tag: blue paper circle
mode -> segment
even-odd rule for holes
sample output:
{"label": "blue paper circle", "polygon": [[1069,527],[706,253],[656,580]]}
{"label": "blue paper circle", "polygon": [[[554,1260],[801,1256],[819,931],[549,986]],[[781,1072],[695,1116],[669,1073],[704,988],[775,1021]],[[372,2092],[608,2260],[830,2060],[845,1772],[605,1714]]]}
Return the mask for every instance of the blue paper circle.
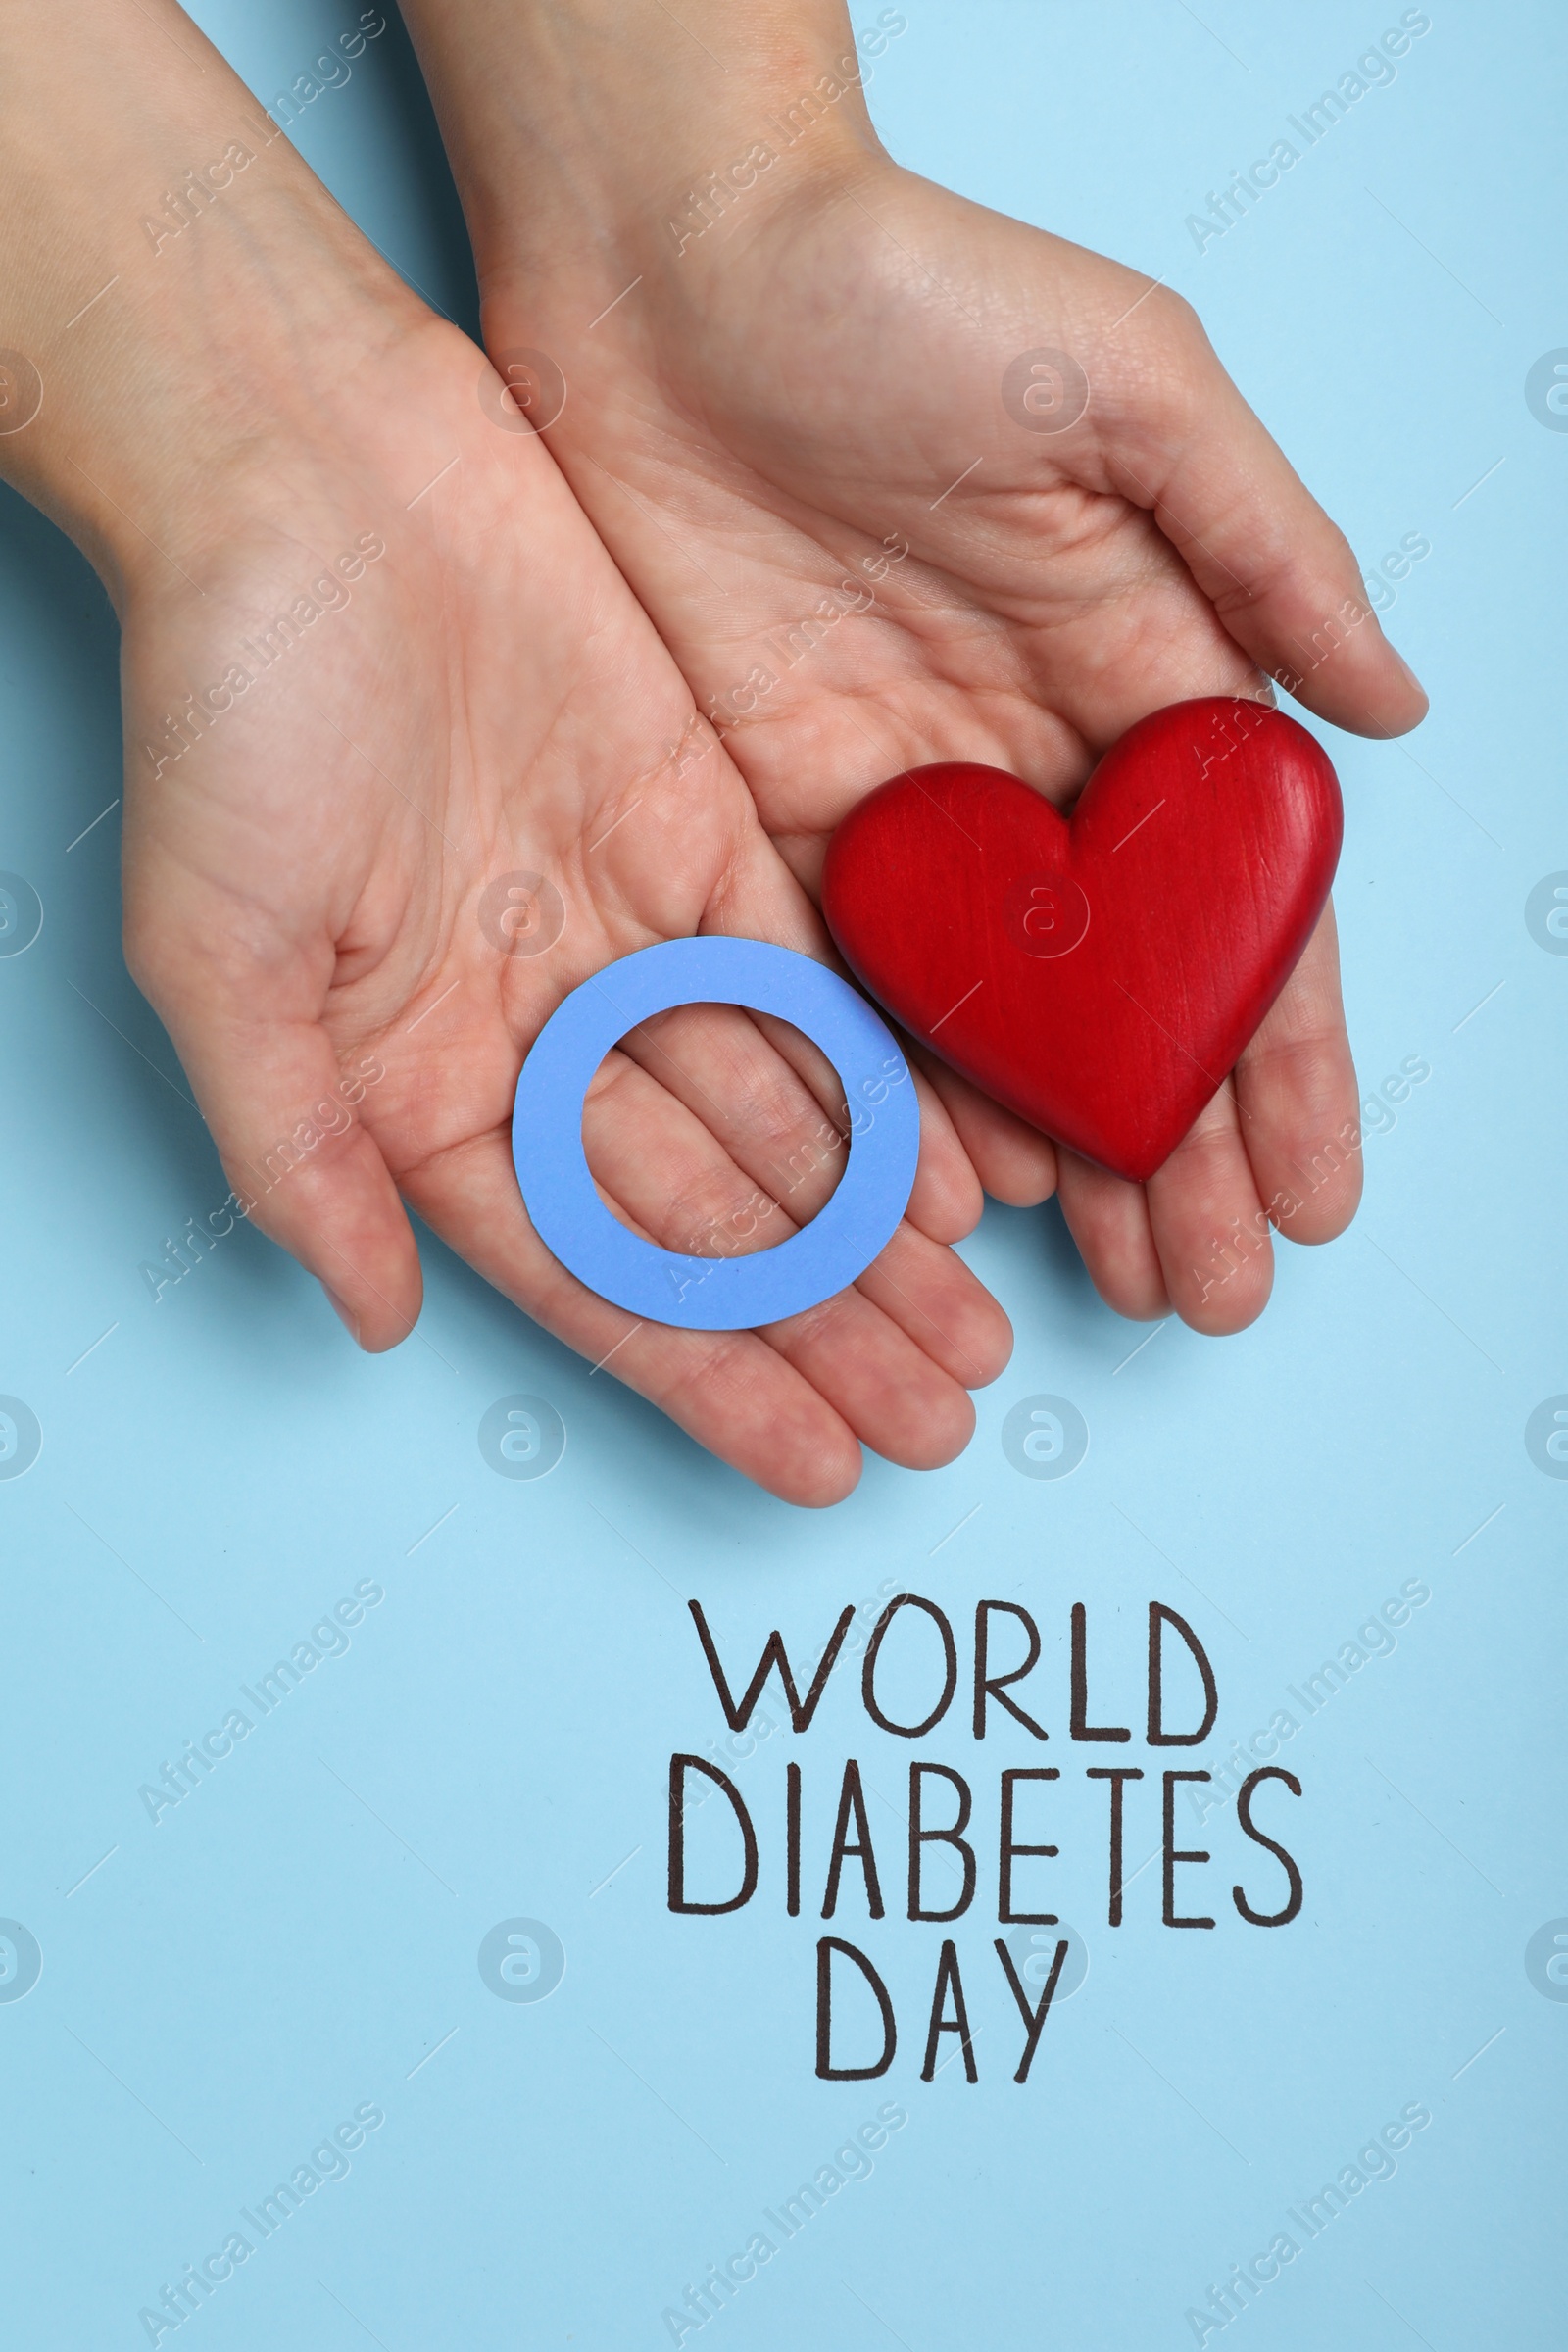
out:
{"label": "blue paper circle", "polygon": [[[537,1232],[558,1259],[593,1291],[646,1319],[693,1330],[751,1329],[804,1311],[852,1284],[882,1250],[903,1217],[913,1184],[918,1146],[918,1105],[907,1065],[885,1022],[852,987],[812,959],[775,946],[735,938],[703,937],[659,944],[622,958],[583,983],[558,1007],[531,1049],[519,1077],[513,1123],[513,1154],[525,1204]],[[812,1222],[780,1244],[743,1257],[714,1260],[664,1250],[633,1235],[609,1212],[596,1193],[581,1144],[584,1093],[607,1053],[639,1022],[680,1004],[729,1003],[787,1019],[810,1037],[833,1063],[844,1090],[852,1139],[848,1165],[832,1197]]]}

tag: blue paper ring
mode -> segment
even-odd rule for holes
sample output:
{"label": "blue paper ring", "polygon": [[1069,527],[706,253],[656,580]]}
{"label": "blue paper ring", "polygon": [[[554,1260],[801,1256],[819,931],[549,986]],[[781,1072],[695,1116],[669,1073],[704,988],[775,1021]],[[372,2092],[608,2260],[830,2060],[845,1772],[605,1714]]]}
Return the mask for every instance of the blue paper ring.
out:
{"label": "blue paper ring", "polygon": [[[693,1330],[733,1330],[766,1325],[816,1305],[857,1280],[897,1230],[912,1189],[918,1147],[918,1104],[907,1064],[886,1024],[852,987],[812,959],[774,945],[706,936],[655,945],[614,962],[574,989],[546,1023],[526,1058],[517,1086],[513,1124],[513,1155],[527,1213],[552,1253],[591,1290],[645,1319]],[[626,1230],[599,1200],[582,1148],[582,1104],[589,1084],[607,1053],[639,1022],[679,1004],[729,1003],[790,1020],[828,1054],[843,1086],[852,1134],[848,1165],[830,1200],[808,1226],[774,1247],[736,1258],[694,1257],[660,1249]]]}

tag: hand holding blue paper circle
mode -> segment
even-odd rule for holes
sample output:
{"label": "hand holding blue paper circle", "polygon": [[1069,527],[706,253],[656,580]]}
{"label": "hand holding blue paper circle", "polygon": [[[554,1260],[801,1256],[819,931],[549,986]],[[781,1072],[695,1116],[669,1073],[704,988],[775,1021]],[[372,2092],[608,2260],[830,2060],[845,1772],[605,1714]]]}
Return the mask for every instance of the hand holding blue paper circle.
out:
{"label": "hand holding blue paper circle", "polygon": [[[807,956],[752,940],[707,937],[673,941],[639,951],[592,976],[564,1001],[539,1034],[519,1076],[513,1122],[514,1160],[526,1208],[540,1237],[562,1263],[598,1294],[641,1317],[691,1330],[753,1329],[808,1309],[853,1283],[894,1236],[911,1193],[918,1150],[918,1104],[907,1064],[886,1024],[853,987]],[[637,1023],[679,1004],[727,1002],[792,1021],[830,1057],[841,1081],[852,1137],[848,1166],[834,1194],[811,1223],[776,1247],[727,1260],[664,1250],[633,1234],[603,1205],[588,1167],[580,1133],[583,1098],[605,1054]]]}

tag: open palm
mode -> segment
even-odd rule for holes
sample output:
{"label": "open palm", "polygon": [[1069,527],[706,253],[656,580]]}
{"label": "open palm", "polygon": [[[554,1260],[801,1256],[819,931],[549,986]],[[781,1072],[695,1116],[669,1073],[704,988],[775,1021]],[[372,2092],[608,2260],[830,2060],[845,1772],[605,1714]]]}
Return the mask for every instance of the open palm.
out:
{"label": "open palm", "polygon": [[[870,144],[834,172],[791,182],[782,165],[710,225],[612,253],[601,287],[517,234],[485,253],[485,341],[525,406],[538,403],[540,346],[565,375],[567,398],[544,436],[715,724],[789,866],[813,891],[832,828],[861,794],[903,767],[948,758],[1010,767],[1060,803],[1071,798],[1102,752],[1147,710],[1196,694],[1269,694],[1268,670],[1336,724],[1378,735],[1415,724],[1425,700],[1362,602],[1352,555],[1226,377],[1188,307],[1113,263],[980,208],[896,168]],[[1179,1312],[1201,1330],[1235,1330],[1259,1312],[1271,1285],[1270,1223],[1310,1242],[1342,1230],[1358,1199],[1354,1076],[1344,1027],[1331,915],[1236,1072],[1166,1165],[1141,1189],[1054,1149],[951,1072],[927,1066],[987,1188],[1014,1202],[1042,1199],[1054,1185],[1099,1289],[1125,1314]],[[642,274],[606,317],[584,324],[619,272]]]}
{"label": "open palm", "polygon": [[[564,995],[609,958],[707,928],[825,952],[810,904],[766,840],[741,778],[538,440],[509,425],[479,352],[453,329],[424,318],[368,363],[353,449],[295,450],[269,505],[212,541],[197,568],[135,595],[126,613],[127,949],[133,970],[168,1024],[236,1187],[260,1223],[318,1276],[365,1347],[404,1338],[419,1308],[419,1264],[404,1200],[475,1267],[546,1327],[654,1399],[713,1450],[795,1501],[828,1502],[856,1482],[860,1442],[912,1466],[949,1459],[973,1427],[965,1388],[995,1377],[1008,1350],[1005,1318],[943,1243],[964,1228],[974,1182],[938,1109],[907,1220],[859,1287],[762,1334],[702,1335],[643,1324],[583,1289],[538,1242],[520,1203],[509,1148],[512,1100],[525,1048]],[[781,1237],[830,1192],[836,1173],[832,1072],[793,1031],[721,1006],[647,1023],[605,1062],[583,1114],[590,1164],[617,1214],[663,1245],[710,1254]],[[784,1202],[764,1223],[745,1213],[760,1194]]]}

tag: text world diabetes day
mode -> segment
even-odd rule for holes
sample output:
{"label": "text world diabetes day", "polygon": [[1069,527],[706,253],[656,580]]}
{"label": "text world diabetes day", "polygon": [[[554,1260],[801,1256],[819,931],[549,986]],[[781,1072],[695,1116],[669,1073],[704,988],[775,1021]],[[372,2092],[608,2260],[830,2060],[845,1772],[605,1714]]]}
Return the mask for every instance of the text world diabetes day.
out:
{"label": "text world diabetes day", "polygon": [[[1227,1857],[1190,1843],[1192,1810],[1178,1828],[1178,1798],[1195,1796],[1216,1777],[1195,1754],[1167,1763],[1163,1751],[1203,1749],[1220,1713],[1216,1675],[1197,1632],[1175,1608],[1152,1599],[1144,1619],[1072,1605],[1047,1642],[1033,1613],[1015,1600],[982,1599],[961,1631],[934,1600],[899,1592],[877,1616],[859,1666],[867,1740],[857,1755],[787,1762],[783,1788],[743,1787],[713,1758],[679,1749],[669,1757],[667,1906],[679,1916],[715,1922],[755,1904],[834,1924],[815,1943],[815,2074],[824,2081],[868,2081],[888,2074],[902,2039],[921,2051],[920,2080],[929,2083],[952,2057],[975,2082],[981,2012],[1015,2082],[1027,2082],[1070,1943],[1057,1939],[1042,1985],[1038,1964],[1021,1972],[1014,1938],[973,1931],[992,1909],[998,1929],[1058,1928],[1057,1888],[1092,1853],[1108,1928],[1120,1929],[1128,1903],[1172,1931],[1214,1931],[1222,1920],[1282,1929],[1301,1914],[1304,1881],[1291,1848],[1301,1781],[1275,1758],[1301,1723],[1283,1707],[1221,1777],[1240,1779],[1223,1826]],[[808,1736],[843,1653],[856,1608],[846,1605],[809,1672],[797,1673],[777,1629],[757,1651],[720,1639],[697,1599],[687,1605],[728,1732],[744,1735],[775,1674],[796,1739]],[[943,1936],[931,1980],[922,1951],[917,2016],[901,2020],[887,1974],[902,1985],[909,1948],[857,1926],[875,1955],[838,1932],[854,1920],[966,1926],[965,1940]],[[921,1741],[945,1724],[978,1743],[964,1767],[887,1749],[887,1740]],[[1144,1724],[1117,1720],[1106,1693],[1138,1690]],[[888,1805],[907,1806],[906,1832]],[[1124,1753],[1142,1740],[1144,1765]]]}

